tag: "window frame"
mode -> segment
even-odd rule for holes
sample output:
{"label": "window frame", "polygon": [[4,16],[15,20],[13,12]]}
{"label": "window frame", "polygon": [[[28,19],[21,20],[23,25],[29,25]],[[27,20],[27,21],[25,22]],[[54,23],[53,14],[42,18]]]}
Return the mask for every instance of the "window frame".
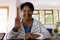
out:
{"label": "window frame", "polygon": [[[33,10],[35,11],[37,10],[38,12],[38,15],[39,17],[38,17],[40,21],[40,16],[39,10],[40,12],[42,10],[44,11],[44,24],[49,25],[52,23],[48,24],[46,24],[46,16],[45,18],[46,14],[45,11],[52,11],[52,15],[51,13],[52,17],[53,24],[52,22],[53,25],[54,23],[54,14],[53,16],[54,12],[53,13],[54,9],[48,9],[49,10],[43,9],[39,9],[41,10],[38,9],[37,9]],[[55,9],[56,10],[58,10],[58,22],[59,20],[59,9]],[[47,15],[49,15],[48,13]]]}

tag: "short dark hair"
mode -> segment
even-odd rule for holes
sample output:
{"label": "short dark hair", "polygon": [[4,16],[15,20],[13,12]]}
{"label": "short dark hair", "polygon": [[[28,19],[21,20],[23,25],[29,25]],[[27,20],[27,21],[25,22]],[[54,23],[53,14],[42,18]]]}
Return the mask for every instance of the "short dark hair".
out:
{"label": "short dark hair", "polygon": [[21,11],[24,7],[25,6],[29,6],[29,8],[33,11],[34,11],[34,7],[32,3],[28,2],[26,2],[20,5],[20,7]]}

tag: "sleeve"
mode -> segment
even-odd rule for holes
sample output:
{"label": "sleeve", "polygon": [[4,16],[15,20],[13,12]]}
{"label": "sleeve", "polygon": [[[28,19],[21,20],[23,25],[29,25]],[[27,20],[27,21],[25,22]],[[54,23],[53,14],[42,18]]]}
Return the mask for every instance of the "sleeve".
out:
{"label": "sleeve", "polygon": [[43,39],[51,37],[50,36],[50,34],[46,28],[41,28],[41,34],[43,35]]}
{"label": "sleeve", "polygon": [[40,32],[36,33],[42,36],[40,37],[37,38],[39,39],[45,39],[50,37],[50,33],[48,31],[44,26],[43,24],[38,22],[39,28],[40,28]]}
{"label": "sleeve", "polygon": [[40,32],[43,36],[43,39],[49,38],[50,36],[50,34],[43,24],[40,23]]}
{"label": "sleeve", "polygon": [[17,32],[15,32],[12,30],[7,34],[6,39],[16,39],[18,34],[18,30]]}

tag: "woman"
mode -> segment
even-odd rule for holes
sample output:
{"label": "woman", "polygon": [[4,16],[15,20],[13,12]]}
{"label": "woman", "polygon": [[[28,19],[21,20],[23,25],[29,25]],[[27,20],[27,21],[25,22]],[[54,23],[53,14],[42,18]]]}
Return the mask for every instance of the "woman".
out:
{"label": "woman", "polygon": [[21,4],[20,8],[23,15],[22,23],[21,21],[20,23],[21,19],[19,16],[19,14],[17,14],[17,16],[15,20],[15,26],[12,30],[7,36],[7,39],[21,39],[19,38],[26,39],[30,39],[28,38],[35,39],[41,37],[40,33],[41,34],[43,35],[43,39],[48,38],[49,38],[50,34],[49,33],[38,20],[33,19],[32,16],[34,9],[34,8],[33,4],[29,2],[24,2],[26,3]]}

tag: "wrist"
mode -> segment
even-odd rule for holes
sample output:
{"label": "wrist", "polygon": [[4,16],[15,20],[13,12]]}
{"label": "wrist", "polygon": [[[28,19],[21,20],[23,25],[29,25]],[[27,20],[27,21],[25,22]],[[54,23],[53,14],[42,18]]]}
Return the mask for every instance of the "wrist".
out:
{"label": "wrist", "polygon": [[30,38],[35,39],[34,34],[33,35],[32,33]]}
{"label": "wrist", "polygon": [[19,31],[18,30],[18,29],[14,27],[12,30],[15,32]]}

